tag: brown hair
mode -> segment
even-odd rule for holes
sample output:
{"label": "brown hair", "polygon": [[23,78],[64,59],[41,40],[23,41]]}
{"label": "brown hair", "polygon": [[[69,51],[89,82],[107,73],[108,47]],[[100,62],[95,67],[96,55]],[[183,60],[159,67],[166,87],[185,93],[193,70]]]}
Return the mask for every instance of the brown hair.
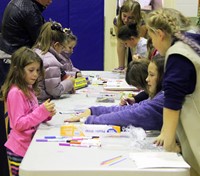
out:
{"label": "brown hair", "polygon": [[137,1],[131,0],[126,0],[123,4],[121,8],[120,9],[119,17],[117,19],[117,27],[119,28],[124,25],[122,19],[122,14],[123,12],[128,13],[126,12],[131,12],[132,16],[133,14],[134,20],[133,22],[138,24],[139,25],[141,21],[142,17],[141,11],[141,7],[139,3]]}
{"label": "brown hair", "polygon": [[[1,89],[2,96],[1,98],[6,101],[8,93],[12,85],[16,85],[19,89],[21,89],[24,94],[29,98],[31,98],[30,91],[30,89],[27,84],[24,77],[25,77],[24,67],[25,67],[30,64],[36,62],[40,64],[40,68],[39,73],[40,73],[40,77],[44,77],[43,63],[41,59],[33,50],[26,47],[21,47],[21,48],[14,52],[11,58],[11,63],[10,68],[5,81]],[[36,82],[32,85],[33,91],[35,91],[36,94],[39,94],[40,91],[38,87],[38,80],[36,80]]]}
{"label": "brown hair", "polygon": [[61,24],[57,22],[49,21],[51,22],[46,22],[42,27],[40,31],[39,37],[38,38],[33,48],[38,48],[42,50],[43,54],[47,53],[51,45],[55,42],[59,42],[60,44],[64,44],[65,41],[67,41],[67,36],[65,30],[63,29]]}
{"label": "brown hair", "polygon": [[129,64],[127,69],[125,78],[127,83],[130,85],[134,86],[140,89],[142,89],[146,92],[148,93],[147,84],[146,79],[148,75],[148,70],[149,60],[145,59],[141,59],[136,61],[131,61]]}

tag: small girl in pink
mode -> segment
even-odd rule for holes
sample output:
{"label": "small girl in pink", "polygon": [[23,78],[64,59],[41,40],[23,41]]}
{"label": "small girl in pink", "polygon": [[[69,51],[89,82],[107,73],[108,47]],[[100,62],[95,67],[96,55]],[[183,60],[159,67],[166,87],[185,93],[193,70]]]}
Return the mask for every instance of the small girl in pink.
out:
{"label": "small girl in pink", "polygon": [[51,119],[56,112],[54,103],[47,100],[39,106],[37,98],[35,94],[39,94],[39,90],[37,86],[39,76],[43,76],[43,63],[39,56],[32,50],[25,47],[19,49],[12,55],[10,69],[4,84],[1,90],[3,99],[6,103],[10,125],[11,130],[7,141],[5,145],[7,149],[7,154],[11,164],[11,171],[13,176],[18,176],[19,166],[28,148],[34,134],[37,128],[40,123]]}

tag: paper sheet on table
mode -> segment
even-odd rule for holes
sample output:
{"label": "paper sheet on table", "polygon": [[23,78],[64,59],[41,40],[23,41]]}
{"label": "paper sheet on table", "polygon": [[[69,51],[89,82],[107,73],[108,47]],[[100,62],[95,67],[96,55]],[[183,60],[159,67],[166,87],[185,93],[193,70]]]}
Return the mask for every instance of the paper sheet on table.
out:
{"label": "paper sheet on table", "polygon": [[135,163],[138,168],[190,168],[190,167],[184,160],[182,156],[176,153],[170,152],[140,152],[136,153],[130,153],[129,155],[130,157]]}
{"label": "paper sheet on table", "polygon": [[108,79],[107,83],[104,85],[104,89],[107,90],[113,90],[117,91],[115,90],[122,91],[127,91],[125,90],[129,91],[133,91],[138,90],[136,87],[128,85],[124,79]]}

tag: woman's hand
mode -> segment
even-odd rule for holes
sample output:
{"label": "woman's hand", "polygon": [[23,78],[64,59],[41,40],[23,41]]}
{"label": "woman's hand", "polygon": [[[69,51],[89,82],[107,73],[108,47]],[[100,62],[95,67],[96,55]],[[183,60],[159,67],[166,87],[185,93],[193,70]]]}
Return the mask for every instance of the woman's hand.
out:
{"label": "woman's hand", "polygon": [[55,104],[54,103],[49,100],[51,99],[46,100],[44,103],[43,103],[45,107],[47,110],[48,111],[52,114],[50,115],[53,116],[56,114]]}

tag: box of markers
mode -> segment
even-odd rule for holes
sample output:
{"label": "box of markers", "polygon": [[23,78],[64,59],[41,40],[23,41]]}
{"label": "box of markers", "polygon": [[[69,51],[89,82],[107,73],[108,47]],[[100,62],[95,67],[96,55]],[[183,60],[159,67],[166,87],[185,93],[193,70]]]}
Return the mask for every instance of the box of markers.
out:
{"label": "box of markers", "polygon": [[121,130],[120,126],[103,125],[85,124],[76,124],[68,123],[70,124],[65,124],[60,127],[60,135],[63,136],[100,136],[109,133],[120,133],[121,131]]}

